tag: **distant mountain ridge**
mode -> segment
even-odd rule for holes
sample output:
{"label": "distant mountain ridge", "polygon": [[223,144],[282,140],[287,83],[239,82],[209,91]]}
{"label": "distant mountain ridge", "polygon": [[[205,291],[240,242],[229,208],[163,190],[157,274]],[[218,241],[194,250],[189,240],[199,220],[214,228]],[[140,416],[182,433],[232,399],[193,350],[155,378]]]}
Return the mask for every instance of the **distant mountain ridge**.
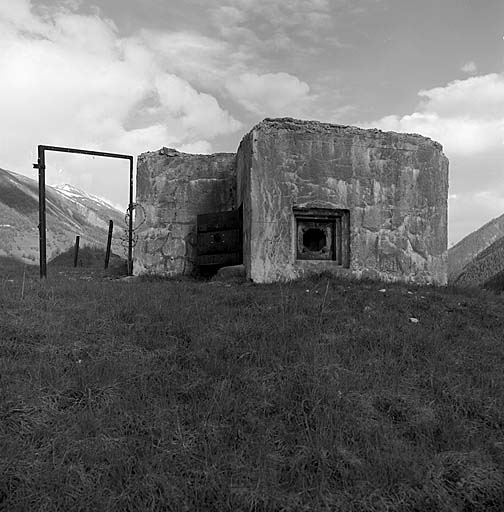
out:
{"label": "distant mountain ridge", "polygon": [[[504,236],[504,214],[494,219],[493,219],[478,229],[468,235],[448,250],[448,278],[449,282],[455,283],[463,272],[465,267],[472,262],[484,251],[498,241]],[[497,251],[499,246],[496,246]]]}
{"label": "distant mountain ridge", "polygon": [[[69,185],[63,185],[55,187],[46,186],[47,250],[48,260],[74,245],[76,235],[81,237],[81,245],[106,246],[109,220],[114,220],[113,250],[119,254],[123,253],[121,240],[125,227],[124,214],[102,199]],[[0,168],[0,255],[15,257],[29,263],[38,262],[39,248],[39,219],[38,182],[25,176]]]}

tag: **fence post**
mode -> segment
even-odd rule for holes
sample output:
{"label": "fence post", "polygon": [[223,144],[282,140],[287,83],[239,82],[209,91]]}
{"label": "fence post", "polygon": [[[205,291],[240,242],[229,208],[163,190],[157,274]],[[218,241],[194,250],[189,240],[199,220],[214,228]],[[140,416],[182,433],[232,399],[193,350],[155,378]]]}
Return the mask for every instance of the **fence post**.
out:
{"label": "fence post", "polygon": [[76,236],[75,242],[74,255],[74,267],[77,267],[78,258],[79,248],[80,236]]}
{"label": "fence post", "polygon": [[105,264],[104,269],[108,269],[110,257],[111,249],[111,245],[113,229],[113,220],[109,220],[109,227],[106,252],[105,260]]}

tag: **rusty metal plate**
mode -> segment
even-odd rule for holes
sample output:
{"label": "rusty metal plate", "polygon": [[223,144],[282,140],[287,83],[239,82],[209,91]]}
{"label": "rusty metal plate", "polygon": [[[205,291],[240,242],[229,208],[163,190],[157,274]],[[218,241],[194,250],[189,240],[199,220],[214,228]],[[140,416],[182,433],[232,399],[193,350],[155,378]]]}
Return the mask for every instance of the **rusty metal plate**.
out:
{"label": "rusty metal plate", "polygon": [[224,254],[219,254],[198,255],[197,260],[197,264],[200,266],[221,266],[236,265],[241,263],[241,257],[240,253],[232,253]]}
{"label": "rusty metal plate", "polygon": [[228,265],[234,265],[242,263],[242,220],[243,210],[241,206],[239,209],[225,212],[202,214],[197,216],[197,264],[201,266],[213,266],[220,267]]}
{"label": "rusty metal plate", "polygon": [[239,229],[241,224],[241,210],[233,210],[233,211],[204,214],[197,215],[197,229],[199,233],[211,231],[222,231],[226,230]]}
{"label": "rusty metal plate", "polygon": [[198,233],[197,240],[198,250],[198,254],[211,254],[224,253],[239,252],[241,243],[240,230],[235,228],[234,230],[216,231]]}

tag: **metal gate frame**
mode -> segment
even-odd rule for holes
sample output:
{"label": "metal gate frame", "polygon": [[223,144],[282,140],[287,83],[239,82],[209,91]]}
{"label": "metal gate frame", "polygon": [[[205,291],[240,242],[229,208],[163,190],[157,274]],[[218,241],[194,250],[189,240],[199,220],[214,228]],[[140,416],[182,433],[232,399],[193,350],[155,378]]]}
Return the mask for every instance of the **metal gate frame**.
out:
{"label": "metal gate frame", "polygon": [[132,250],[133,246],[133,211],[134,207],[133,196],[133,155],[128,155],[88,150],[56,146],[38,145],[38,162],[32,166],[38,170],[39,200],[39,237],[40,259],[40,278],[47,278],[46,236],[46,205],[45,182],[45,151],[51,151],[67,153],[72,153],[129,160],[129,210],[130,214],[129,218],[128,235],[128,275],[131,276],[133,272]]}

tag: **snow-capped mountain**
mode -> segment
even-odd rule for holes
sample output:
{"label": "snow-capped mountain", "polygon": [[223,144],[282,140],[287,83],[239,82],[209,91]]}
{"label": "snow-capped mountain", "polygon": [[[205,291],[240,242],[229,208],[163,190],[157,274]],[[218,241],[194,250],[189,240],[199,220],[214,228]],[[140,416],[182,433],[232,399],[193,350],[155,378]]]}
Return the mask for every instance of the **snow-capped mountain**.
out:
{"label": "snow-capped mountain", "polygon": [[[124,214],[102,199],[94,196],[69,185],[55,187],[46,186],[47,254],[49,259],[66,250],[74,244],[76,235],[81,236],[81,245],[90,245],[100,247],[106,247],[109,220],[114,220],[113,251],[123,256],[122,241],[125,228]],[[38,261],[39,254],[38,181],[13,172],[0,169],[0,255],[4,255],[17,257],[29,263],[34,263]]]}
{"label": "snow-capped mountain", "polygon": [[81,204],[87,201],[97,204],[101,204],[105,208],[109,208],[116,209],[115,207],[104,199],[81,190],[69,184],[64,184],[60,185],[52,185],[51,188],[59,192],[69,199]]}

